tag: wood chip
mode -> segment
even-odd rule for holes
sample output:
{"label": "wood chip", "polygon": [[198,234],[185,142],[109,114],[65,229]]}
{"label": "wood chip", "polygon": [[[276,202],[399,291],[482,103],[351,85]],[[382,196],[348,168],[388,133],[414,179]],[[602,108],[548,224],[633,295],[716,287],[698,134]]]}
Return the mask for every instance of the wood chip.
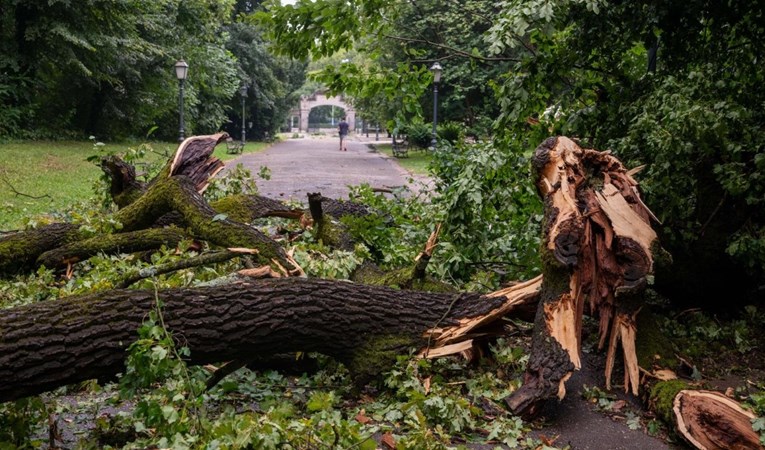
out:
{"label": "wood chip", "polygon": [[257,249],[251,248],[231,247],[233,248],[227,248],[227,250],[233,252],[233,253],[250,254],[258,254],[259,252]]}
{"label": "wood chip", "polygon": [[673,371],[668,369],[660,369],[662,370],[657,370],[652,373],[653,376],[658,379],[662,381],[664,381],[673,380],[678,378],[677,374]]}

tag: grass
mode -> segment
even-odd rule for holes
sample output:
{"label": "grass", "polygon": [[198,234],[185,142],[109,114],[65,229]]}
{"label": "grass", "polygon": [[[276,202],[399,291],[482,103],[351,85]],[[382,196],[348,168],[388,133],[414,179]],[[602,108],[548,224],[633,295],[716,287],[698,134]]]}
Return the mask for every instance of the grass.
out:
{"label": "grass", "polygon": [[[86,201],[94,196],[92,188],[94,183],[100,176],[100,169],[93,163],[86,161],[88,157],[99,153],[90,141],[20,141],[0,144],[0,230],[10,230],[24,227],[27,219],[54,211],[62,210],[76,203]],[[148,159],[152,160],[161,159],[175,151],[176,143],[152,143],[152,147],[161,154],[150,154]],[[103,149],[112,152],[124,152],[139,145],[139,143],[108,143]],[[271,144],[259,142],[246,144],[243,153],[261,152]],[[214,155],[224,161],[240,156],[226,154],[226,147],[223,143],[216,148]]]}
{"label": "grass", "polygon": [[[263,151],[271,145],[271,143],[259,142],[247,142],[243,150],[242,154],[251,153],[255,153]],[[227,152],[225,142],[216,147],[213,155],[224,161],[227,161],[235,158],[241,155],[236,154],[228,154]]]}
{"label": "grass", "polygon": [[[412,150],[411,147],[408,153],[408,157],[404,158],[395,158],[397,163],[407,170],[415,174],[422,175],[429,175],[428,169],[432,156],[427,150]],[[391,144],[375,144],[375,147],[378,151],[387,155],[393,157]]]}

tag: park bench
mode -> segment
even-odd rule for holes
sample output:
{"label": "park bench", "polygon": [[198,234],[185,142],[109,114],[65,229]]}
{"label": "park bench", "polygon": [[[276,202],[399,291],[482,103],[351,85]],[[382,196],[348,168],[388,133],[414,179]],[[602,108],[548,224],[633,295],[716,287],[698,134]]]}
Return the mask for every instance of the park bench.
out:
{"label": "park bench", "polygon": [[245,144],[240,141],[236,141],[231,138],[226,139],[227,153],[232,154],[236,154],[241,153],[244,146],[244,145]]}
{"label": "park bench", "polygon": [[409,145],[408,140],[406,136],[403,137],[399,140],[396,139],[395,134],[392,141],[392,152],[394,157],[401,158],[408,157]]}

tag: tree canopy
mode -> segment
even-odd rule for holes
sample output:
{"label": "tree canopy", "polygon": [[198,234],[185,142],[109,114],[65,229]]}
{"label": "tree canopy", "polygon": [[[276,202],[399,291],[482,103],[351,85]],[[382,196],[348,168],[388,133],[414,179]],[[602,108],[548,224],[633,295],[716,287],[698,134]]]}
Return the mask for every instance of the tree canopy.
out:
{"label": "tree canopy", "polygon": [[240,102],[233,97],[241,83],[251,83],[254,93],[248,101],[257,135],[277,129],[293,99],[289,96],[302,82],[302,67],[272,56],[267,50],[256,27],[241,21],[239,15],[251,14],[258,6],[256,2],[196,0],[189,1],[169,0],[156,1],[130,0],[115,2],[75,2],[55,0],[44,4],[22,0],[13,0],[0,13],[0,38],[0,97],[6,106],[0,114],[0,137],[50,137],[96,135],[101,138],[142,137],[155,128],[157,137],[174,139],[177,128],[178,86],[172,67],[178,59],[185,59],[190,66],[185,105],[188,133],[207,133],[217,131],[225,121],[239,119],[230,110]]}
{"label": "tree canopy", "polygon": [[[275,6],[260,16],[268,22],[278,51],[296,57],[325,56],[354,47],[368,57],[362,64],[346,63],[328,66],[314,76],[336,91],[344,90],[362,102],[392,102],[387,118],[411,123],[427,103],[428,64],[440,60],[445,67],[440,99],[441,116],[467,124],[494,123],[492,149],[451,152],[434,167],[444,182],[440,188],[454,194],[450,201],[472,206],[453,209],[459,216],[472,209],[481,217],[496,216],[497,209],[487,204],[522,205],[527,152],[545,137],[552,134],[576,135],[586,147],[609,148],[632,165],[647,165],[642,177],[647,200],[663,223],[662,240],[676,258],[676,266],[665,286],[695,286],[687,293],[714,298],[721,294],[710,271],[730,277],[746,298],[756,296],[765,275],[765,176],[765,147],[761,131],[763,120],[762,60],[765,29],[763,5],[707,1],[615,3],[597,0],[566,0],[437,2],[428,0],[381,2],[374,0],[299,2],[294,5]],[[480,159],[484,177],[477,177],[463,162]],[[515,186],[515,190],[498,196],[499,186]],[[468,170],[473,184],[457,182]],[[496,156],[488,176],[486,162]]]}

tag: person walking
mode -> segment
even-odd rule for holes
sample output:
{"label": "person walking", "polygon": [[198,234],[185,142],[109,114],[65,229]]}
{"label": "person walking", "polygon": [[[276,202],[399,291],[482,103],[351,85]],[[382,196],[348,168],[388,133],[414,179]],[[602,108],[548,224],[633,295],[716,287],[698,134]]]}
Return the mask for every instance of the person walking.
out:
{"label": "person walking", "polygon": [[338,128],[340,141],[340,151],[347,151],[347,146],[345,145],[345,141],[349,131],[349,125],[346,120],[344,116],[338,124]]}

